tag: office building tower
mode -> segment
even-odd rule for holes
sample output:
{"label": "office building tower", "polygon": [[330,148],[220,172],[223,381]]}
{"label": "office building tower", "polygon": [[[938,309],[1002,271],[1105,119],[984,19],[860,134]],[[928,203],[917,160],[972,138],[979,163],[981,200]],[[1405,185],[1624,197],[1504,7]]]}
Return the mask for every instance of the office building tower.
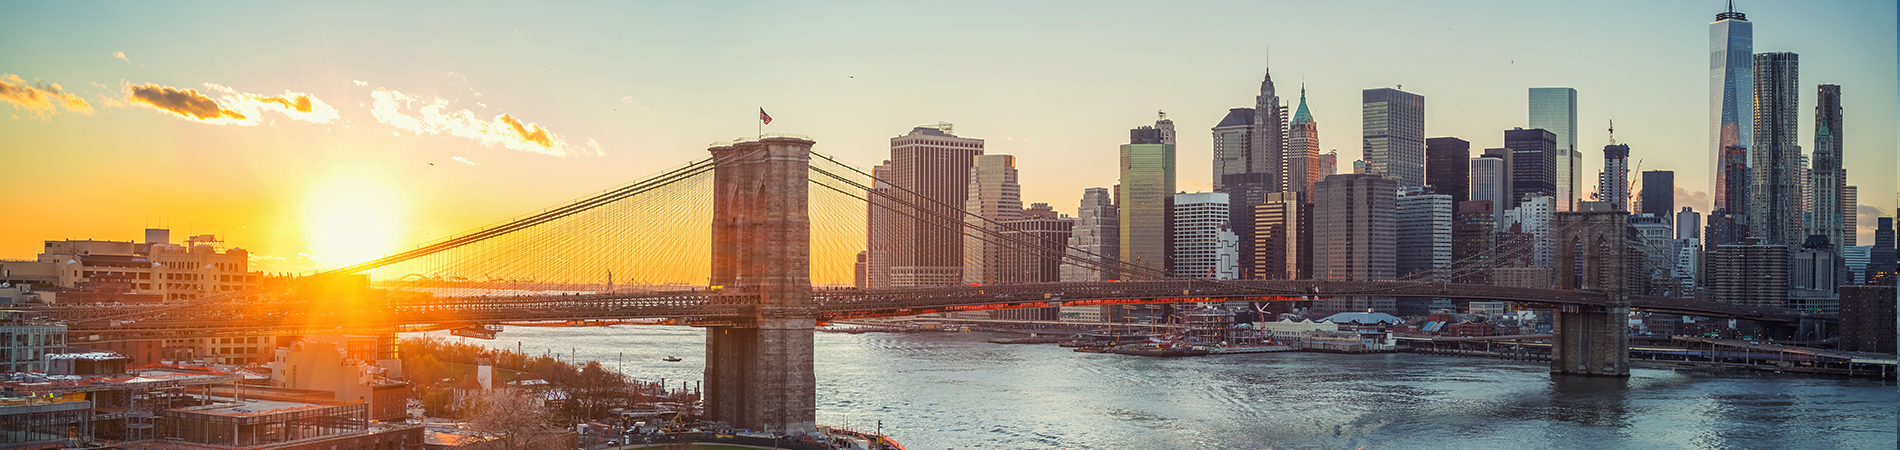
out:
{"label": "office building tower", "polygon": [[1713,249],[1721,245],[1738,244],[1748,235],[1748,213],[1751,178],[1749,174],[1746,149],[1739,146],[1730,146],[1723,156],[1724,160],[1720,167],[1722,171],[1722,178],[1727,186],[1722,191],[1722,195],[1714,198],[1714,209],[1707,218],[1704,239],[1705,247]]}
{"label": "office building tower", "polygon": [[1630,150],[1627,144],[1614,144],[1604,146],[1604,169],[1599,176],[1598,197],[1596,201],[1610,203],[1618,211],[1632,211],[1629,204],[1630,196],[1629,169],[1628,157]]}
{"label": "office building tower", "polygon": [[1760,243],[1758,239],[1748,238],[1742,243],[1717,246],[1710,254],[1708,262],[1711,274],[1708,282],[1712,296],[1711,300],[1746,306],[1783,308],[1787,305],[1790,269],[1790,253],[1787,245]]}
{"label": "office building tower", "polygon": [[905,210],[893,218],[890,274],[892,287],[948,286],[958,284],[962,279],[965,234],[959,225],[943,223],[945,218],[961,218],[968,194],[969,170],[976,156],[983,154],[984,140],[955,136],[951,124],[944,124],[916,127],[905,135],[891,138],[891,159],[890,182],[895,203]]}
{"label": "office building tower", "polygon": [[1327,174],[1322,173],[1324,169],[1319,152],[1319,135],[1316,122],[1313,118],[1307,105],[1304,86],[1302,90],[1298,106],[1287,126],[1286,143],[1284,147],[1285,167],[1285,190],[1310,195],[1312,185]]}
{"label": "office building tower", "polygon": [[1313,261],[1312,204],[1305,202],[1305,195],[1297,192],[1278,192],[1268,194],[1264,202],[1253,207],[1251,218],[1254,233],[1252,241],[1243,241],[1242,246],[1252,248],[1248,253],[1254,256],[1251,260],[1242,260],[1249,265],[1243,268],[1243,277],[1251,279],[1272,279],[1283,280],[1311,278]]}
{"label": "office building tower", "polygon": [[1811,235],[1801,248],[1792,255],[1791,300],[1807,305],[1796,305],[1798,309],[1812,310],[1810,306],[1815,299],[1832,298],[1836,295],[1836,289],[1844,277],[1840,269],[1845,266],[1836,247],[1826,241],[1825,235]]}
{"label": "office building tower", "polygon": [[967,229],[988,231],[980,234],[974,233],[964,236],[963,284],[999,284],[1016,271],[1011,265],[1019,254],[1035,251],[1021,242],[1012,242],[995,238],[1005,232],[1004,223],[1024,219],[1014,157],[1010,155],[987,154],[974,156],[974,162],[968,172],[967,194],[963,218]]}
{"label": "office building tower", "polygon": [[1035,218],[1048,219],[1055,219],[1064,217],[1058,213],[1047,203],[1032,203],[1030,207],[1023,209],[1022,214],[1025,219]]}
{"label": "office building tower", "polygon": [[[1857,187],[1852,185],[1842,186],[1839,210],[1842,216],[1842,247],[1848,247],[1857,246],[1859,241],[1857,194]],[[1842,177],[1845,178],[1844,171]]]}
{"label": "office building tower", "polygon": [[1629,265],[1631,293],[1641,295],[1673,295],[1681,291],[1673,270],[1676,258],[1674,228],[1668,215],[1635,214],[1626,219],[1629,231],[1634,233],[1630,238],[1636,243],[1631,249],[1633,264]]}
{"label": "office building tower", "polygon": [[1508,193],[1512,202],[1521,203],[1526,196],[1547,196],[1555,198],[1556,186],[1556,159],[1558,150],[1556,144],[1555,135],[1547,130],[1519,128],[1505,131],[1505,146],[1510,154],[1508,158],[1511,186]]}
{"label": "office building tower", "polygon": [[[1270,173],[1243,173],[1224,175],[1224,192],[1229,195],[1229,222],[1231,228],[1241,243],[1253,242],[1256,232],[1251,219],[1254,208],[1266,201],[1267,196],[1281,191]],[[1252,246],[1242,244],[1239,249],[1239,258],[1242,278],[1255,278],[1245,268],[1255,266],[1254,261],[1257,257]]]}
{"label": "office building tower", "polygon": [[1439,137],[1427,139],[1427,183],[1432,186],[1434,192],[1451,196],[1454,204],[1468,200],[1470,177],[1470,142],[1454,137]]}
{"label": "office building tower", "polygon": [[1401,187],[1425,186],[1425,101],[1423,96],[1391,88],[1366,89],[1362,93],[1362,135],[1363,157],[1371,171],[1399,180]]}
{"label": "office building tower", "polygon": [[1396,270],[1399,277],[1427,274],[1451,265],[1453,250],[1453,196],[1446,194],[1431,194],[1424,190],[1416,190],[1396,198]]}
{"label": "office building tower", "polygon": [[1248,173],[1253,141],[1255,108],[1231,108],[1228,113],[1212,130],[1214,147],[1213,180],[1217,191],[1225,192],[1224,176]]}
{"label": "office building tower", "polygon": [[1508,195],[1508,169],[1504,159],[1489,152],[1485,155],[1470,159],[1468,164],[1469,170],[1469,201],[1490,201],[1494,223],[1501,218],[1503,210],[1501,206],[1514,204]]}
{"label": "office building tower", "polygon": [[1865,271],[1865,276],[1863,284],[1876,285],[1895,285],[1896,261],[1897,257],[1894,218],[1890,217],[1880,217],[1877,223],[1877,228],[1874,233],[1874,244],[1869,250],[1869,259]]}
{"label": "office building tower", "polygon": [[1844,284],[1855,285],[1863,284],[1866,280],[1867,267],[1870,263],[1872,246],[1851,246],[1843,248],[1841,255],[1848,273],[1848,277]]}
{"label": "office building tower", "polygon": [[1315,279],[1348,281],[1371,280],[1388,280],[1396,278],[1396,204],[1400,181],[1374,174],[1337,174],[1323,179],[1315,188],[1313,226],[1314,250],[1314,275]]}
{"label": "office building tower", "polygon": [[1285,183],[1285,156],[1287,119],[1285,107],[1277,96],[1270,72],[1264,74],[1259,95],[1256,98],[1254,118],[1253,142],[1249,157],[1247,173],[1270,173],[1276,191],[1282,190]]}
{"label": "office building tower", "polygon": [[867,242],[865,260],[865,284],[860,288],[879,289],[892,287],[891,272],[895,231],[901,220],[909,219],[899,212],[893,198],[894,193],[890,183],[892,175],[892,163],[888,160],[872,168],[873,185],[867,199]]}
{"label": "office building tower", "polygon": [[1841,288],[1840,299],[1838,350],[1848,352],[1862,352],[1892,354],[1896,351],[1896,323],[1896,290],[1891,287],[1865,286]]}
{"label": "office building tower", "polygon": [[1854,212],[1846,208],[1848,204],[1844,195],[1846,174],[1842,163],[1842,150],[1840,89],[1838,85],[1824,84],[1817,88],[1815,119],[1815,140],[1812,152],[1809,181],[1811,203],[1806,234],[1827,236],[1829,242],[1839,246],[1851,246],[1846,237],[1853,230],[1845,227],[1846,217]]}
{"label": "office building tower", "polygon": [[1674,273],[1676,280],[1683,289],[1682,293],[1685,298],[1696,298],[1696,289],[1703,285],[1700,280],[1702,270],[1703,250],[1698,239],[1688,238],[1690,239],[1676,239],[1673,245],[1673,251],[1675,256]]}
{"label": "office building tower", "polygon": [[[1388,280],[1396,278],[1396,196],[1400,181],[1377,174],[1341,174],[1327,177],[1315,186],[1313,225],[1314,255],[1314,279],[1345,281],[1364,280]],[[1347,311],[1395,311],[1397,299],[1389,297],[1340,296],[1313,301],[1312,314],[1328,314]]]}
{"label": "office building tower", "polygon": [[1500,267],[1533,267],[1549,269],[1555,269],[1554,239],[1553,235],[1555,199],[1549,196],[1528,196],[1521,199],[1517,206],[1506,211],[1498,226],[1501,231],[1497,244],[1499,256],[1497,260]]}
{"label": "office building tower", "polygon": [[1674,222],[1676,239],[1700,239],[1701,235],[1701,221],[1700,214],[1695,211],[1690,207],[1684,206],[1680,211],[1675,214]]}
{"label": "office building tower", "polygon": [[1674,171],[1642,171],[1641,176],[1641,207],[1639,213],[1655,215],[1659,217],[1669,217],[1676,212],[1674,201]]}
{"label": "office building tower", "polygon": [[[1730,10],[1716,15],[1716,21],[1710,24],[1710,147],[1711,199],[1721,199],[1727,196],[1727,189],[1737,185],[1729,179],[1730,173],[1723,168],[1731,147],[1739,147],[1745,152],[1753,148],[1754,124],[1753,118],[1754,96],[1752,37],[1752,25],[1743,14],[1733,11],[1732,4]],[[1716,212],[1726,209],[1719,205],[1710,210]],[[1736,214],[1740,214],[1741,208],[1727,208]]]}
{"label": "office building tower", "polygon": [[1130,144],[1120,145],[1118,205],[1121,259],[1125,263],[1123,279],[1156,278],[1171,270],[1168,259],[1172,253],[1172,202],[1176,181],[1174,144],[1163,144],[1159,130],[1145,126],[1131,130]]}
{"label": "office building tower", "polygon": [[1577,203],[1583,194],[1582,153],[1577,141],[1577,91],[1573,88],[1563,87],[1529,88],[1529,128],[1546,130],[1553,133],[1558,149],[1555,156],[1556,164],[1556,206],[1559,211],[1574,211]]}
{"label": "office building tower", "polygon": [[1000,283],[1041,283],[1061,281],[1061,269],[1069,240],[1072,236],[1075,219],[1065,217],[1025,216],[1020,219],[1003,222],[1004,231],[1000,238],[1021,250],[1005,253],[1006,272],[998,273],[997,278]]}
{"label": "office building tower", "polygon": [[1753,178],[1749,219],[1750,235],[1763,238],[1764,243],[1798,247],[1804,240],[1801,180],[1799,174],[1801,154],[1798,139],[1799,109],[1798,58],[1795,53],[1754,54],[1754,137],[1750,155]]}
{"label": "office building tower", "polygon": [[1229,227],[1229,213],[1228,193],[1181,193],[1174,196],[1173,212],[1174,270],[1180,276],[1194,278],[1229,280],[1238,278],[1238,239]]}
{"label": "office building tower", "polygon": [[1315,183],[1327,176],[1338,173],[1338,161],[1336,150],[1320,155],[1318,162],[1318,177],[1313,181]]}
{"label": "office building tower", "polygon": [[1120,250],[1119,217],[1107,188],[1087,188],[1079,203],[1068,247],[1070,257],[1061,268],[1060,282],[1082,282],[1120,279],[1118,273],[1114,268],[1119,264]]}
{"label": "office building tower", "polygon": [[1452,230],[1452,261],[1463,269],[1452,280],[1452,282],[1476,284],[1485,284],[1489,282],[1488,274],[1491,267],[1490,257],[1493,247],[1498,214],[1493,211],[1495,201],[1488,200],[1471,200],[1457,203]]}

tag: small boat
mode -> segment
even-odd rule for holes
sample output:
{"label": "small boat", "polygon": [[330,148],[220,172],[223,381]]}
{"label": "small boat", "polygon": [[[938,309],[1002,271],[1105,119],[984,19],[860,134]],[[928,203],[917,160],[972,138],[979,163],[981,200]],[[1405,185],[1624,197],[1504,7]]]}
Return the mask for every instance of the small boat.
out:
{"label": "small boat", "polygon": [[679,357],[669,356],[665,358],[663,358],[663,361],[670,362],[678,362],[682,360]]}

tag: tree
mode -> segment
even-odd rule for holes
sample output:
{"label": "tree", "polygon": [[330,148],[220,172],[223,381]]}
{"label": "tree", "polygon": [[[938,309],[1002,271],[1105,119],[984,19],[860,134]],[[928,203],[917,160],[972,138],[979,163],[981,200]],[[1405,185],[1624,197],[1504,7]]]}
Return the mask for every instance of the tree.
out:
{"label": "tree", "polygon": [[512,450],[529,448],[556,434],[559,430],[549,424],[549,416],[539,397],[520,389],[494,389],[474,392],[470,395],[464,408],[467,413],[468,423],[473,431],[496,442],[505,449]]}
{"label": "tree", "polygon": [[598,412],[606,410],[619,401],[623,399],[629,382],[623,374],[607,370],[597,361],[589,361],[580,371],[569,388],[571,398],[575,401],[580,417],[586,419],[594,419]]}

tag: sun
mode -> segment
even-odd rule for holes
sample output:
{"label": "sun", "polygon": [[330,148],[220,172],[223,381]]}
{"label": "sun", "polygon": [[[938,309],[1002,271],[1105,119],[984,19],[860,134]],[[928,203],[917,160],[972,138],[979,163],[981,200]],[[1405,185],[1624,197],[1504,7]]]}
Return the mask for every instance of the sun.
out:
{"label": "sun", "polygon": [[332,268],[365,262],[395,250],[404,225],[402,220],[400,198],[395,190],[378,181],[354,177],[345,177],[330,180],[312,189],[304,201],[303,218],[306,241],[310,253],[320,261],[323,267]]}

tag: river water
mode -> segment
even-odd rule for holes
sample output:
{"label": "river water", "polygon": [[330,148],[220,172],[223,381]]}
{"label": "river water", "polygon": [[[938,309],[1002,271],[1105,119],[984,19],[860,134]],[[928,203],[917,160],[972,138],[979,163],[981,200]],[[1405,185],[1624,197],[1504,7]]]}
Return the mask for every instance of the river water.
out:
{"label": "river water", "polygon": [[[1407,354],[1356,355],[1284,353],[1165,359],[1074,352],[1052,345],[998,345],[983,340],[1005,335],[979,333],[817,334],[818,422],[869,429],[881,420],[885,431],[912,449],[1410,449],[1456,448],[1611,449],[1895,449],[1897,395],[1894,383],[1820,376],[1636,369],[1628,379],[1551,376],[1544,362]],[[641,380],[691,385],[702,380],[704,341],[703,329],[660,326],[616,326],[600,328],[507,328],[495,340],[466,342],[558,356],[567,361],[599,360]],[[662,362],[667,355],[684,361]]]}

